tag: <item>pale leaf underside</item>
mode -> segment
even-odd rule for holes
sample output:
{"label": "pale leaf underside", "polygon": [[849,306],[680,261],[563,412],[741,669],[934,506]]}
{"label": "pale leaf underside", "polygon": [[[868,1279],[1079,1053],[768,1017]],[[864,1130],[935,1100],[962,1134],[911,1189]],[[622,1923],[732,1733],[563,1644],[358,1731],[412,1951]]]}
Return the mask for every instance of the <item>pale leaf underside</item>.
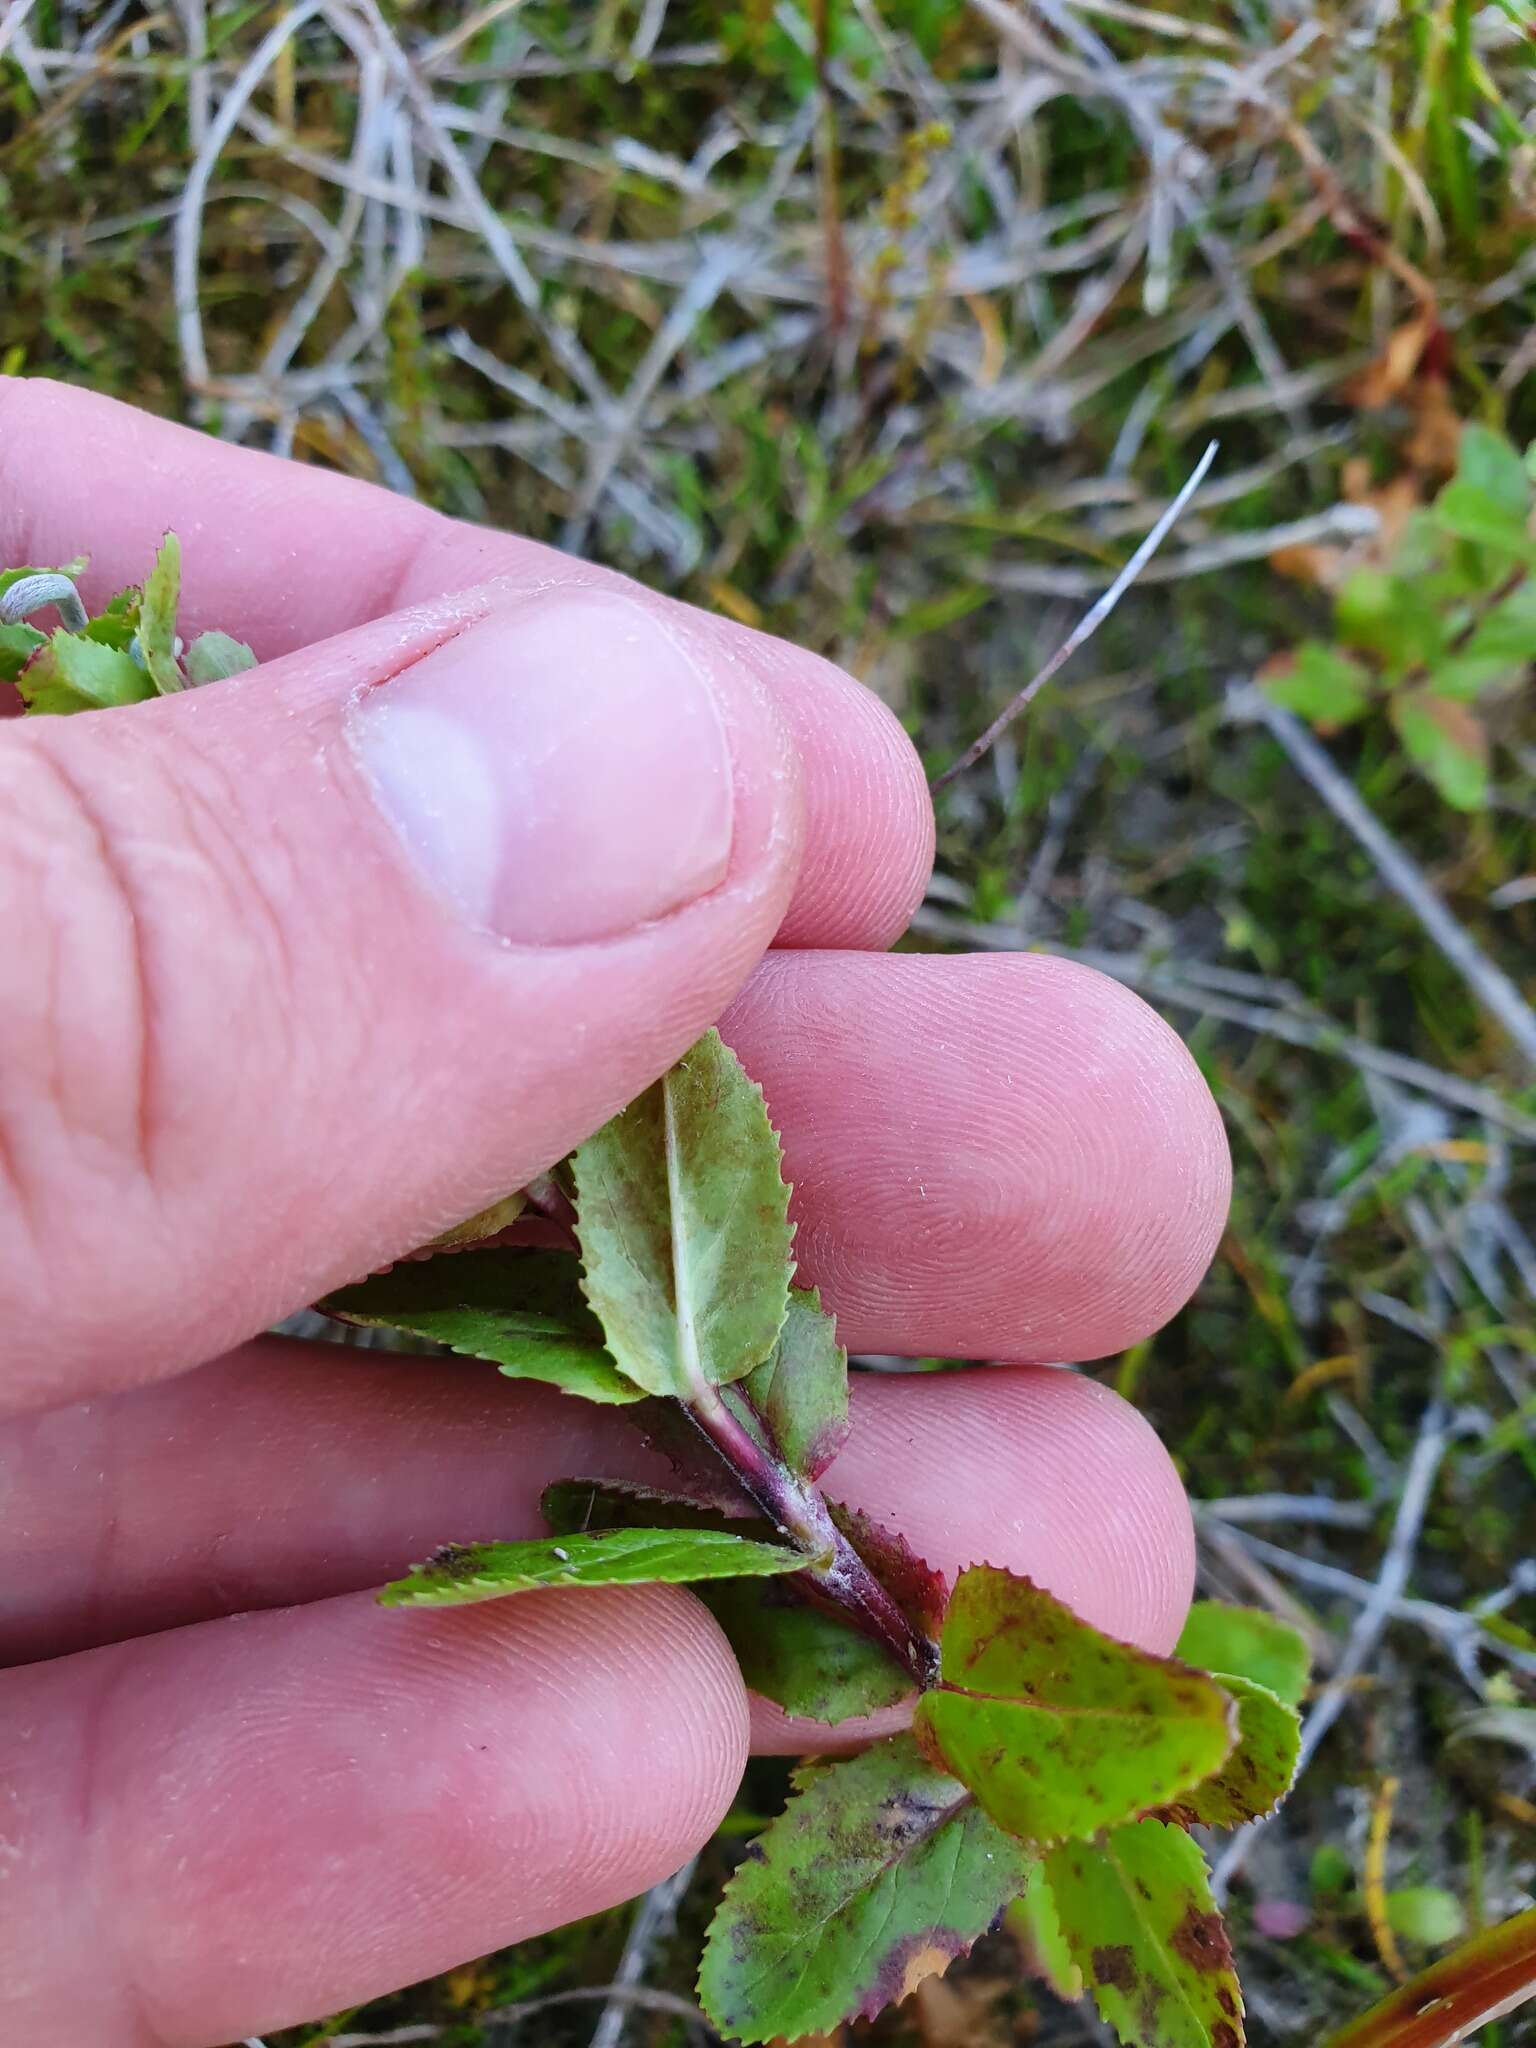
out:
{"label": "pale leaf underside", "polygon": [[650,1393],[692,1400],[706,1387],[739,1380],[769,1357],[786,1317],[791,1269],[788,1193],[762,1095],[715,1032],[708,1033],[658,1082],[578,1149],[572,1159],[585,1290],[621,1372]]}

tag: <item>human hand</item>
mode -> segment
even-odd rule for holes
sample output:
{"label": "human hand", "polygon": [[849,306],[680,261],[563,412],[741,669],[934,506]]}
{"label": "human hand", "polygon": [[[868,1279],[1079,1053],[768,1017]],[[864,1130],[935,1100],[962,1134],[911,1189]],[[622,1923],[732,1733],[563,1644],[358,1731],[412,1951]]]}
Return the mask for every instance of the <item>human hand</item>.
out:
{"label": "human hand", "polygon": [[[824,1748],[829,1738],[749,1700],[712,1619],[678,1588],[552,1593],[444,1613],[381,1612],[365,1591],[444,1539],[536,1534],[541,1486],[564,1473],[644,1477],[658,1468],[621,1418],[485,1370],[264,1339],[252,1333],[521,1184],[637,1093],[715,1019],[766,1091],[796,1189],[797,1255],[854,1349],[1023,1361],[1103,1356],[1155,1328],[1185,1300],[1214,1248],[1228,1183],[1215,1107],[1174,1035],[1119,986],[1056,960],[884,956],[922,894],[933,824],[914,753],[881,705],[826,663],[523,541],[458,525],[368,487],[230,448],[80,392],[0,380],[0,560],[45,562],[92,549],[92,595],[139,576],[167,526],[184,541],[189,631],[215,625],[252,641],[264,665],[246,677],[117,713],[13,724],[0,733],[0,1329],[0,1543],[0,2021],[11,2048],[201,2048],[351,2003],[632,1895],[677,1866],[709,1835],[732,1796],[747,1748]],[[1029,1573],[1106,1630],[1165,1651],[1180,1627],[1193,1571],[1188,1511],[1168,1460],[1139,1416],[1091,1380],[1018,1362],[956,1375],[856,1379],[853,1431],[829,1490],[895,1525],[944,1569],[981,1559]]]}

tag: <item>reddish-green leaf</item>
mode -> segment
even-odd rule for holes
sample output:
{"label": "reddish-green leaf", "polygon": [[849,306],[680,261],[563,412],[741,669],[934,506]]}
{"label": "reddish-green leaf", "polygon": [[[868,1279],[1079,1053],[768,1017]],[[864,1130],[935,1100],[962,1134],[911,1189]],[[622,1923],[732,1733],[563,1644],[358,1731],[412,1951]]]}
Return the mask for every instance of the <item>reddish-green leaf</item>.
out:
{"label": "reddish-green leaf", "polygon": [[890,1593],[921,1635],[937,1637],[948,1605],[949,1589],[945,1576],[917,1555],[901,1532],[889,1529],[859,1510],[834,1502],[828,1504],[831,1518]]}
{"label": "reddish-green leaf", "polygon": [[1081,1970],[1100,2013],[1127,2048],[1240,2048],[1244,2038],[1241,1997],[1226,1933],[1212,1898],[1203,1858],[1195,1842],[1179,1827],[1147,1819],[1115,1829],[1100,1843],[1071,1842],[1049,1853],[1045,1868],[1068,1949]]}
{"label": "reddish-green leaf", "polygon": [[1406,750],[1449,804],[1467,812],[1481,808],[1487,798],[1489,745],[1487,731],[1479,718],[1464,704],[1421,691],[1392,699],[1391,716]]}
{"label": "reddish-green leaf", "polygon": [[837,1342],[834,1320],[822,1307],[817,1292],[790,1288],[786,1319],[770,1354],[745,1380],[744,1389],[789,1465],[808,1478],[816,1479],[832,1461],[848,1431],[847,1354]]}
{"label": "reddish-green leaf", "polygon": [[1211,1678],[1103,1635],[1033,1583],[989,1567],[973,1567],[960,1576],[942,1633],[942,1687],[921,1698],[913,1725],[927,1752],[969,1786],[992,1818],[1020,1840],[1039,1846],[1093,1833],[1146,1810],[1167,1805],[1218,1770],[1234,1745],[1237,1716],[1232,1702]]}
{"label": "reddish-green leaf", "polygon": [[897,1737],[845,1761],[808,1768],[796,1778],[797,1796],[758,1839],[730,1883],[710,1931],[699,1982],[700,1998],[713,2024],[731,2039],[752,2043],[826,2030],[851,2017],[872,2016],[963,1954],[1028,1882],[1030,1858],[986,1819],[959,1784],[924,1761],[910,1737]]}

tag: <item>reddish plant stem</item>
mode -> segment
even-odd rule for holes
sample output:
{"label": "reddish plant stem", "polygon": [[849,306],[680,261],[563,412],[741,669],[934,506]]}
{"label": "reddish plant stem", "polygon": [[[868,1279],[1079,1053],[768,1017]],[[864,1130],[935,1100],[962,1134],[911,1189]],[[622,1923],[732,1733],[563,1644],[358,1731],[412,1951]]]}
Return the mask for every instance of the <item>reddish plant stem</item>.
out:
{"label": "reddish plant stem", "polygon": [[711,1387],[685,1405],[687,1413],[759,1508],[807,1555],[806,1576],[813,1584],[818,1602],[837,1607],[864,1633],[879,1643],[910,1673],[920,1690],[938,1683],[938,1647],[914,1625],[879,1578],[838,1527],[816,1487],[793,1472],[771,1448],[750,1405],[735,1387]]}

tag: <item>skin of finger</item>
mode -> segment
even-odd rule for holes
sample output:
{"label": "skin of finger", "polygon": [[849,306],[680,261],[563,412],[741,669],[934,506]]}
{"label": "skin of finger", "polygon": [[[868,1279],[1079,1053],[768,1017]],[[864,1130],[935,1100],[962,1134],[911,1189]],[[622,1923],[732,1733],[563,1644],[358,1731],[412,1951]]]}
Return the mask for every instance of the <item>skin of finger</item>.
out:
{"label": "skin of finger", "polygon": [[1230,1194],[1230,1161],[1218,1111],[1193,1060],[1170,1028],[1140,998],[1093,971],[1048,956],[889,957],[823,953],[769,956],[722,1020],[722,1032],[763,1087],[795,1189],[796,1255],[802,1283],[819,1285],[850,1350],[1031,1362],[1104,1357],[1147,1336],[1184,1304],[1211,1261],[1224,1225]]}
{"label": "skin of finger", "polygon": [[675,1588],[553,1593],[443,1614],[384,1613],[363,1597],[209,1624],[0,1676],[0,1813],[4,1813],[7,1911],[0,1919],[0,2032],[8,2043],[112,2042],[114,2048],[196,2048],[313,2018],[626,1899],[667,1875],[706,1841],[731,1801],[746,1754],[747,1713],[734,1661],[705,1609]]}
{"label": "skin of finger", "polygon": [[[577,581],[635,592],[630,580],[523,539],[452,520],[373,485],[224,443],[107,398],[41,379],[0,378],[0,565],[27,560],[46,564],[90,552],[85,591],[96,602],[143,575],[164,530],[176,530],[183,547],[183,633],[216,628],[248,640],[264,661],[305,648],[393,611],[496,578],[509,588]],[[880,699],[819,656],[692,607],[668,607],[764,679],[798,752],[810,850],[778,940],[784,945],[883,948],[903,930],[923,894],[933,857],[934,821],[919,760],[901,725]]]}
{"label": "skin of finger", "polygon": [[0,1072],[4,1229],[18,1253],[0,1267],[0,1319],[10,1336],[0,1409],[42,1404],[190,1366],[474,1212],[549,1164],[644,1087],[706,1028],[750,971],[781,920],[798,866],[803,818],[793,750],[762,683],[738,665],[714,676],[734,763],[734,833],[724,882],[684,908],[614,939],[574,946],[512,947],[474,929],[430,892],[381,816],[340,728],[349,698],[492,613],[508,594],[497,585],[382,621],[223,687],[104,716],[30,721],[0,734],[6,860],[0,873],[0,1005],[7,1055]]}
{"label": "skin of finger", "polygon": [[[0,1661],[55,1655],[119,1636],[376,1585],[442,1543],[542,1534],[539,1494],[557,1477],[629,1478],[667,1490],[679,1477],[623,1416],[467,1361],[416,1362],[267,1339],[173,1383],[10,1423],[0,1433],[0,1494],[7,1502],[9,1572],[0,1591]],[[823,1490],[902,1530],[920,1554],[948,1573],[982,1561],[1028,1573],[1105,1630],[1158,1652],[1172,1647],[1191,1596],[1193,1553],[1189,1508],[1167,1455],[1143,1417],[1098,1383],[1061,1370],[992,1368],[938,1375],[854,1375],[852,1436],[822,1481]],[[777,1728],[769,1715],[755,1725],[766,1747],[816,1748],[817,1730]]]}

